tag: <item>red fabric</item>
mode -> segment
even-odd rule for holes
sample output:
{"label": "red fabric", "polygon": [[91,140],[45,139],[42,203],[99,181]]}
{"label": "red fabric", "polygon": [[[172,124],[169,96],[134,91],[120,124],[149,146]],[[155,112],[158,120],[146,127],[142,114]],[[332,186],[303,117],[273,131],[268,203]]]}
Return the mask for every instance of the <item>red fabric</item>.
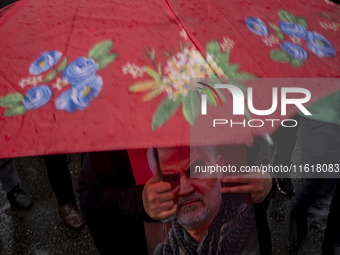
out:
{"label": "red fabric", "polygon": [[[103,40],[113,40],[111,52],[119,54],[115,61],[102,70],[97,71],[103,82],[102,90],[86,109],[78,110],[71,114],[62,110],[56,110],[55,103],[59,96],[70,87],[65,87],[60,91],[53,88],[53,94],[49,103],[38,109],[28,111],[24,114],[10,117],[5,116],[6,107],[0,107],[0,157],[9,157],[61,153],[188,145],[190,144],[190,126],[183,116],[182,105],[166,123],[156,130],[152,130],[152,118],[158,107],[167,97],[165,92],[148,102],[143,102],[144,93],[133,93],[128,89],[134,83],[152,79],[146,74],[142,77],[133,78],[131,74],[123,74],[122,68],[130,62],[139,66],[152,66],[157,72],[157,64],[161,64],[163,72],[169,57],[166,53],[181,52],[181,47],[185,47],[185,41],[180,34],[183,27],[189,35],[189,39],[205,57],[205,44],[214,39],[222,41],[225,36],[231,38],[235,43],[230,56],[230,64],[240,64],[239,72],[248,72],[257,77],[307,77],[338,78],[340,73],[339,43],[340,35],[339,30],[335,31],[323,29],[319,23],[325,19],[322,13],[339,15],[334,6],[321,1],[257,1],[253,3],[235,0],[231,1],[163,1],[149,0],[141,2],[135,1],[106,1],[98,2],[87,0],[62,1],[24,0],[17,4],[0,19],[0,50],[0,98],[12,93],[18,92],[25,96],[27,91],[31,86],[19,87],[20,80],[30,76],[29,67],[44,51],[59,50],[67,59],[69,63],[81,56],[87,57],[90,49]],[[331,42],[337,54],[332,58],[318,58],[310,52],[308,61],[300,68],[293,68],[288,64],[278,63],[270,59],[270,48],[263,43],[261,37],[251,32],[245,24],[245,18],[253,16],[261,18],[273,33],[267,22],[278,24],[279,20],[276,12],[281,9],[289,10],[297,17],[302,16],[307,20],[311,30],[319,32]],[[232,129],[218,143],[240,143],[249,142],[250,137],[236,129]],[[146,54],[155,51],[155,66]],[[327,94],[337,89],[340,85],[335,85],[320,94]],[[320,87],[316,85],[311,88],[313,95],[319,92]],[[53,82],[46,82],[51,88]]]}
{"label": "red fabric", "polygon": [[143,184],[153,176],[153,174],[150,169],[147,158],[147,149],[136,149],[134,150],[128,150],[128,153],[132,170],[133,172],[136,184],[137,185]]}

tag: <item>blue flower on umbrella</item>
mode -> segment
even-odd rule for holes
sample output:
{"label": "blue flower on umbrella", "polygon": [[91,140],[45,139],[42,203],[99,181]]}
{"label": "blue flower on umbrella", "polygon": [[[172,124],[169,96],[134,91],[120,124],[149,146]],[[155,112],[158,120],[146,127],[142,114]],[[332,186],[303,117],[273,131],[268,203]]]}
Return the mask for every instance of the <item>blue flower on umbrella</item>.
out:
{"label": "blue flower on umbrella", "polygon": [[45,72],[49,70],[58,62],[62,55],[62,53],[58,51],[54,50],[49,52],[47,51],[41,54],[39,58],[33,62],[29,69],[29,72],[33,75],[38,75]]}
{"label": "blue flower on umbrella", "polygon": [[76,87],[85,80],[87,80],[88,79],[94,75],[98,68],[96,62],[91,59],[86,58],[84,57],[80,57],[69,64],[65,69],[62,74],[62,78],[70,83],[72,87]]}
{"label": "blue flower on umbrella", "polygon": [[280,29],[285,33],[290,36],[300,38],[306,40],[308,31],[307,31],[305,27],[302,26],[292,22],[280,21],[279,24]]}
{"label": "blue flower on umbrella", "polygon": [[315,32],[308,32],[307,37],[308,45],[307,45],[310,50],[316,55],[321,58],[324,57],[332,57],[337,54],[336,53],[335,49],[333,48],[331,44],[326,38],[319,34]]}
{"label": "blue flower on umbrella", "polygon": [[308,52],[301,47],[301,46],[294,44],[290,42],[285,42],[280,45],[281,49],[285,51],[287,53],[292,57],[299,60],[304,61],[308,58]]}
{"label": "blue flower on umbrella", "polygon": [[61,94],[56,101],[56,108],[59,110],[64,110],[72,114],[75,110],[82,110],[89,106],[92,99],[98,96],[101,90],[103,83],[102,78],[97,75],[93,75],[93,76],[71,88],[71,89]]}
{"label": "blue flower on umbrella", "polygon": [[53,93],[49,86],[45,85],[43,85],[36,87],[32,88],[27,91],[26,96],[24,100],[24,105],[27,110],[36,109],[37,109],[43,106],[49,102]]}
{"label": "blue flower on umbrella", "polygon": [[251,17],[245,19],[247,27],[254,33],[261,36],[267,36],[269,35],[269,31],[267,26],[265,24],[260,18]]}

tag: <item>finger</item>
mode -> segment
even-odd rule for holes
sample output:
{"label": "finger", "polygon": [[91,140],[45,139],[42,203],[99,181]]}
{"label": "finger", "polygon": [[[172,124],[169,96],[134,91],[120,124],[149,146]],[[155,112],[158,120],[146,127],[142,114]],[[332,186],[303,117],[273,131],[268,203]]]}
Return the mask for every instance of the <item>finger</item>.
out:
{"label": "finger", "polygon": [[175,204],[170,210],[164,211],[160,213],[156,216],[158,220],[163,220],[168,218],[175,214],[177,210],[177,205]]}
{"label": "finger", "polygon": [[157,176],[155,175],[154,175],[146,182],[146,186],[148,184],[155,183],[159,181]]}
{"label": "finger", "polygon": [[163,193],[171,191],[171,187],[170,183],[166,182],[155,182],[157,183],[153,183],[151,188],[152,190],[153,191],[159,193]]}
{"label": "finger", "polygon": [[174,194],[171,192],[166,192],[168,193],[164,193],[158,194],[157,198],[157,202],[162,203],[166,202],[173,201],[174,198]]}
{"label": "finger", "polygon": [[164,204],[161,206],[156,207],[158,208],[151,209],[149,210],[151,217],[155,219],[155,218],[159,219],[161,215],[168,214],[170,210],[171,211],[172,211],[175,205],[172,203],[169,202]]}
{"label": "finger", "polygon": [[153,213],[155,215],[157,215],[163,212],[163,211],[167,211],[172,209],[174,206],[174,205],[173,201],[169,201],[167,202],[155,204],[154,203],[150,209]]}

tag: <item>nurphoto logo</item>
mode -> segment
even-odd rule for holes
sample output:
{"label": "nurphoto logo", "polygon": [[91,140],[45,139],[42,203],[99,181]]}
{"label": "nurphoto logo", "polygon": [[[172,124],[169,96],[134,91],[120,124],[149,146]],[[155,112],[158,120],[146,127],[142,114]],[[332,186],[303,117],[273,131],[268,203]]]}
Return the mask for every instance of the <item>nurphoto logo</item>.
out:
{"label": "nurphoto logo", "polygon": [[[310,101],[311,97],[311,92],[307,89],[299,87],[273,87],[267,89],[271,89],[271,98],[268,98],[272,103],[270,107],[266,109],[255,109],[256,101],[254,104],[253,87],[246,87],[246,92],[236,85],[228,84],[215,84],[213,88],[212,86],[199,81],[198,83],[206,88],[196,87],[205,92],[201,94],[201,115],[207,115],[207,96],[208,94],[216,106],[217,106],[213,93],[217,96],[222,107],[222,102],[220,97],[216,91],[216,89],[226,89],[232,97],[232,112],[234,116],[247,115],[245,111],[246,104],[247,102],[247,108],[252,115],[263,116],[268,116],[274,113],[278,109],[279,94],[280,92],[280,116],[287,116],[287,106],[292,105],[296,107],[298,111],[307,116],[311,114],[304,105]],[[281,122],[281,125],[285,127],[294,127],[298,124],[296,120],[292,119],[253,119],[248,117],[248,119],[241,122],[236,122],[231,119],[230,120],[224,119],[213,119],[213,128],[217,125],[224,125],[229,123],[231,126],[239,125],[253,127],[262,127],[267,122],[273,126],[276,121]]]}

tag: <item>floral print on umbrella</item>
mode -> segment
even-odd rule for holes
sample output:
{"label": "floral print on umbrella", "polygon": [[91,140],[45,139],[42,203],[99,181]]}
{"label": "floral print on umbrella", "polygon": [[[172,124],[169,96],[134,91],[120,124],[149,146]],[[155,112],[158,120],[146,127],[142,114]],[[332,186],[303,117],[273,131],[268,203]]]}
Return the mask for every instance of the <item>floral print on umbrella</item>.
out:
{"label": "floral print on umbrella", "polygon": [[97,75],[94,75],[88,79],[87,79],[82,82],[77,84],[77,86],[73,87],[71,85],[71,89],[67,91],[62,93],[56,101],[56,108],[59,110],[64,110],[70,113],[72,113],[77,110],[82,110],[88,107],[93,98],[97,97],[99,94],[103,85],[103,82],[101,77]]}
{"label": "floral print on umbrella", "polygon": [[37,60],[33,62],[29,69],[30,74],[34,75],[38,75],[47,71],[54,67],[55,64],[58,63],[58,62],[62,55],[62,53],[58,51],[54,50],[53,51],[47,52],[47,51],[42,54],[41,55]]}
{"label": "floral print on umbrella", "polygon": [[326,0],[325,2],[333,7],[333,11],[329,13],[320,13],[320,17],[323,19],[319,21],[320,26],[324,29],[327,30],[338,31],[340,28],[340,5],[335,3],[331,1]]}
{"label": "floral print on umbrella", "polygon": [[24,107],[28,110],[37,109],[47,104],[50,100],[53,93],[49,86],[47,85],[43,85],[36,87],[32,88],[27,91],[26,96],[23,101]]}
{"label": "floral print on umbrella", "polygon": [[308,48],[316,55],[321,58],[324,57],[332,57],[337,54],[336,53],[335,49],[333,48],[331,44],[326,38],[319,34],[315,32],[308,32],[307,36]]}
{"label": "floral print on umbrella", "polygon": [[[221,44],[218,40],[213,40],[206,45],[206,55],[205,57],[190,43],[187,40],[183,46],[181,41],[181,50],[168,52],[164,52],[168,57],[164,63],[156,63],[156,52],[152,49],[147,49],[144,54],[151,59],[151,65],[138,66],[129,62],[122,68],[122,72],[127,75],[131,74],[134,79],[141,79],[146,75],[149,79],[144,79],[129,86],[129,91],[133,93],[144,93],[143,101],[147,102],[161,95],[166,95],[154,113],[152,120],[152,129],[155,131],[164,125],[177,111],[181,106],[183,115],[186,120],[189,124],[193,125],[199,115],[200,105],[199,95],[201,90],[197,89],[197,84],[192,83],[191,78],[213,78],[219,81],[225,81],[231,78],[249,78],[254,77],[252,74],[238,71],[240,65],[236,63],[232,65],[229,61],[231,51],[234,46],[234,41],[229,38],[223,38]],[[226,98],[220,90],[215,89],[222,101],[226,101]],[[186,40],[186,34],[183,30],[180,35]],[[213,104],[209,97],[208,103]]]}
{"label": "floral print on umbrella", "polygon": [[250,17],[245,19],[247,27],[254,33],[261,36],[267,36],[269,35],[269,31],[268,28],[263,21],[259,18],[254,17]]}
{"label": "floral print on umbrella", "polygon": [[[63,110],[69,113],[73,113],[77,110],[81,111],[88,107],[93,100],[99,95],[103,85],[102,77],[96,73],[103,69],[113,62],[118,55],[115,53],[111,53],[112,47],[112,40],[105,40],[95,45],[88,53],[88,57],[79,57],[69,64],[66,56],[61,60],[63,54],[57,50],[47,51],[43,52],[29,67],[29,71],[32,77],[27,77],[20,80],[19,85],[23,89],[27,86],[33,86],[33,88],[27,89],[25,97],[20,93],[13,93],[0,98],[0,106],[7,108],[4,115],[8,117],[23,114],[30,110],[38,109],[49,103],[54,93],[48,83],[52,83],[52,88],[57,88],[57,90],[62,90],[70,84],[70,89],[62,92],[56,100],[55,105],[57,110]],[[48,73],[43,77],[46,72]]]}
{"label": "floral print on umbrella", "polygon": [[[278,15],[281,20],[278,26],[270,22],[267,22],[275,32],[276,36],[271,34],[267,26],[260,18],[252,17],[245,18],[246,26],[254,33],[263,37],[263,42],[268,46],[272,47],[275,45],[279,45],[280,49],[275,49],[271,50],[271,58],[275,61],[282,63],[289,63],[294,68],[301,67],[308,60],[309,54],[306,49],[303,48],[302,41],[307,41],[307,48],[314,54],[320,58],[324,58],[326,57],[330,58],[337,54],[331,43],[323,36],[314,31],[310,31],[308,23],[306,19],[302,17],[296,17],[291,13],[285,10],[279,10]],[[289,36],[291,41],[287,41]]]}

